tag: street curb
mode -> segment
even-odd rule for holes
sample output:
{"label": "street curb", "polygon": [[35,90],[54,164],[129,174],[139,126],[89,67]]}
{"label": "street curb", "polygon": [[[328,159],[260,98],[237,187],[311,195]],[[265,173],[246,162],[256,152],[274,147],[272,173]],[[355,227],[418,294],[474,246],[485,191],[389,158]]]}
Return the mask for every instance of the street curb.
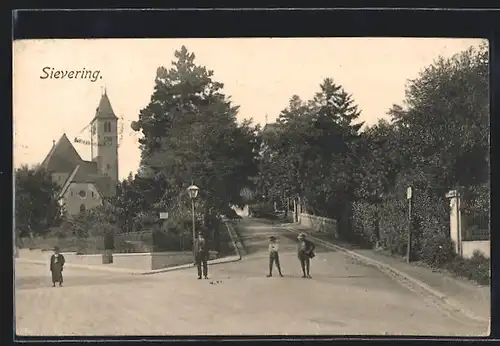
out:
{"label": "street curb", "polygon": [[[75,268],[102,271],[120,273],[129,274],[133,274],[136,272],[130,269],[122,268],[102,267],[98,265],[84,265],[78,264],[66,263],[64,267]],[[48,266],[46,261],[17,258],[16,261],[18,263],[44,265]]]}
{"label": "street curb", "polygon": [[[463,305],[448,297],[444,294],[432,288],[423,282],[384,263],[370,258],[338,245],[336,245],[315,237],[308,233],[308,236],[324,246],[329,247],[344,252],[352,257],[374,266],[383,272],[388,271],[415,284],[454,309],[458,310],[467,317],[477,321],[490,323],[490,319],[478,316],[463,306]],[[286,229],[297,234],[304,232],[293,228],[292,226],[284,226]]]}
{"label": "street curb", "polygon": [[[241,255],[239,250],[236,244],[235,238],[232,233],[233,232],[232,225],[228,222],[224,222],[234,248],[237,255],[228,257],[211,260],[207,262],[209,265],[214,265],[218,264],[235,262],[241,260]],[[166,272],[177,270],[186,269],[195,267],[195,265],[191,263],[192,264],[188,264],[172,267],[146,271],[133,274],[131,275],[148,275]]]}
{"label": "street curb", "polygon": [[[171,267],[145,271],[140,271],[123,268],[103,267],[96,265],[83,265],[67,263],[64,267],[75,268],[93,270],[111,272],[127,274],[134,275],[147,275],[178,270],[190,268],[194,268],[194,264],[188,264]],[[208,264],[212,265],[235,262],[240,260],[240,256],[229,256],[231,257],[222,258],[208,261]],[[20,259],[16,259],[16,262],[21,263],[41,265],[48,265],[45,261],[38,260]]]}
{"label": "street curb", "polygon": [[[153,270],[142,272],[137,272],[131,274],[133,275],[149,275],[166,272],[191,268],[193,268],[196,266],[193,264],[186,264],[184,265],[176,266],[174,267],[164,268]],[[229,256],[231,257],[222,258],[208,261],[207,263],[210,265],[215,265],[219,264],[236,262],[241,260],[241,257],[237,256]]]}
{"label": "street curb", "polygon": [[233,225],[229,223],[226,223],[227,228],[235,249],[237,253],[240,258],[241,259],[246,253],[245,249],[238,234],[234,229]]}

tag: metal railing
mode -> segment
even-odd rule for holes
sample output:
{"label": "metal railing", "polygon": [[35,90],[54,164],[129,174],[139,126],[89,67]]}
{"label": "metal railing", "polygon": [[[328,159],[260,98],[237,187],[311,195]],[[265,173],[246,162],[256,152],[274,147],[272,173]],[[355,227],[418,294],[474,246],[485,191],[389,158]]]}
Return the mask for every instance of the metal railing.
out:
{"label": "metal railing", "polygon": [[463,240],[465,241],[490,240],[490,216],[487,214],[470,214],[465,216],[465,232]]}

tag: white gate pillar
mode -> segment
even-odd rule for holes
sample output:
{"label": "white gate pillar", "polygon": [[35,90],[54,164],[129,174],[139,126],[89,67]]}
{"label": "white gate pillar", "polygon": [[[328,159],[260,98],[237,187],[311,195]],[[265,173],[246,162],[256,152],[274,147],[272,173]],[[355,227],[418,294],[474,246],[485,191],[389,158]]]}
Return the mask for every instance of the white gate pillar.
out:
{"label": "white gate pillar", "polygon": [[461,198],[460,193],[456,190],[450,190],[445,196],[450,199],[450,239],[454,242],[455,248],[455,252],[461,256],[463,255],[462,248],[462,242],[463,238],[462,236],[463,232],[463,227],[461,205]]}

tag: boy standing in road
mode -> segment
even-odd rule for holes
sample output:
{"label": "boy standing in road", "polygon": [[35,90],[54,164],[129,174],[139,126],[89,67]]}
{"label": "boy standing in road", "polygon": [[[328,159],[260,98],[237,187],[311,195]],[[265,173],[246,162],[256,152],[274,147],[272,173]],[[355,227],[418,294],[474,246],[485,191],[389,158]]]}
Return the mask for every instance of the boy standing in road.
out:
{"label": "boy standing in road", "polygon": [[273,264],[276,263],[276,266],[278,270],[280,276],[283,277],[281,270],[279,256],[279,247],[276,241],[276,237],[272,236],[268,239],[270,240],[269,249],[269,274],[266,276],[271,278],[273,269]]}
{"label": "boy standing in road", "polygon": [[63,277],[62,273],[63,271],[63,267],[65,263],[65,259],[63,255],[59,253],[59,249],[56,245],[56,247],[54,247],[54,253],[51,257],[50,262],[50,269],[52,276],[53,287],[55,287],[57,281],[59,284],[59,286],[62,286],[63,281]]}

